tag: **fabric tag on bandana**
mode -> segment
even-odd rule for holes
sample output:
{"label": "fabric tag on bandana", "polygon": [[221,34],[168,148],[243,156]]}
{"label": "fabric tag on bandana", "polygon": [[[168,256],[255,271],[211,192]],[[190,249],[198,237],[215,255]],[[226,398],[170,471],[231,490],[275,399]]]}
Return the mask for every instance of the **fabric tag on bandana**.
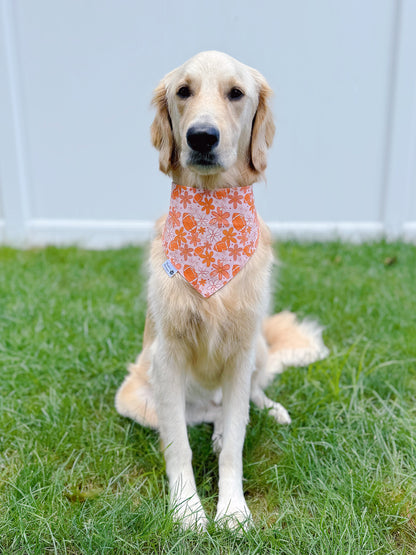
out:
{"label": "fabric tag on bandana", "polygon": [[162,265],[165,271],[168,275],[169,277],[173,277],[178,271],[170,261],[171,260],[166,260]]}

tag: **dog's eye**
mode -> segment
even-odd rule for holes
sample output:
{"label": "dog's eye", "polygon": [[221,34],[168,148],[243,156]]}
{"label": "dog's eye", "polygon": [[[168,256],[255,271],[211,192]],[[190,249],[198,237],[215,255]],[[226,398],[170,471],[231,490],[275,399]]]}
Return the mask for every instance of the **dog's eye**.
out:
{"label": "dog's eye", "polygon": [[237,100],[243,97],[244,95],[244,94],[239,88],[235,87],[233,87],[228,94],[229,101],[230,100]]}
{"label": "dog's eye", "polygon": [[191,95],[191,91],[189,87],[190,86],[181,86],[177,92],[177,96],[182,99],[185,99],[190,97]]}

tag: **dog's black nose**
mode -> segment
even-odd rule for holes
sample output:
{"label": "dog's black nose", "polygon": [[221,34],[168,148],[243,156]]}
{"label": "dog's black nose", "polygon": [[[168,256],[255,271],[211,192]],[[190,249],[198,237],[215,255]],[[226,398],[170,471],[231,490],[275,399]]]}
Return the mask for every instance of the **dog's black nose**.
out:
{"label": "dog's black nose", "polygon": [[212,126],[193,126],[188,129],[186,136],[187,142],[191,149],[202,154],[205,154],[210,152],[218,145],[220,136],[218,129]]}

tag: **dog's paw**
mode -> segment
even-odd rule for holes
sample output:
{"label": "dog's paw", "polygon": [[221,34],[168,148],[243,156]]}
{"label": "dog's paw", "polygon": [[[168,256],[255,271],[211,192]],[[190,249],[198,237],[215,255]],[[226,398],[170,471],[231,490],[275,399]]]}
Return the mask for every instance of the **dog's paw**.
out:
{"label": "dog's paw", "polygon": [[205,513],[199,499],[194,497],[185,500],[177,499],[173,502],[173,518],[180,526],[184,530],[192,529],[200,532],[205,531],[208,523]]}
{"label": "dog's paw", "polygon": [[215,519],[216,525],[236,532],[243,532],[248,530],[253,524],[252,516],[244,499],[236,498],[238,499],[231,499],[226,503],[220,501],[218,504],[217,513]]}
{"label": "dog's paw", "polygon": [[270,415],[280,424],[284,424],[286,425],[291,424],[291,419],[289,414],[287,410],[279,403],[274,403],[272,408],[268,410]]}

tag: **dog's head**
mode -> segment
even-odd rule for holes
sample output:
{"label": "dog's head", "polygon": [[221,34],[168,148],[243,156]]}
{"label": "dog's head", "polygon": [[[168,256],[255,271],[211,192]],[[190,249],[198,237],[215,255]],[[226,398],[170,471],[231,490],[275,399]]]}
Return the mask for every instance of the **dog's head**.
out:
{"label": "dog's head", "polygon": [[211,176],[224,173],[239,165],[242,172],[254,174],[253,182],[265,171],[267,160],[267,150],[271,145],[275,129],[268,101],[272,92],[264,78],[259,72],[222,53],[212,51],[199,54],[165,76],[154,92],[153,103],[156,108],[156,115],[151,128],[152,143],[160,152],[160,170],[171,175],[179,168],[200,176]]}

